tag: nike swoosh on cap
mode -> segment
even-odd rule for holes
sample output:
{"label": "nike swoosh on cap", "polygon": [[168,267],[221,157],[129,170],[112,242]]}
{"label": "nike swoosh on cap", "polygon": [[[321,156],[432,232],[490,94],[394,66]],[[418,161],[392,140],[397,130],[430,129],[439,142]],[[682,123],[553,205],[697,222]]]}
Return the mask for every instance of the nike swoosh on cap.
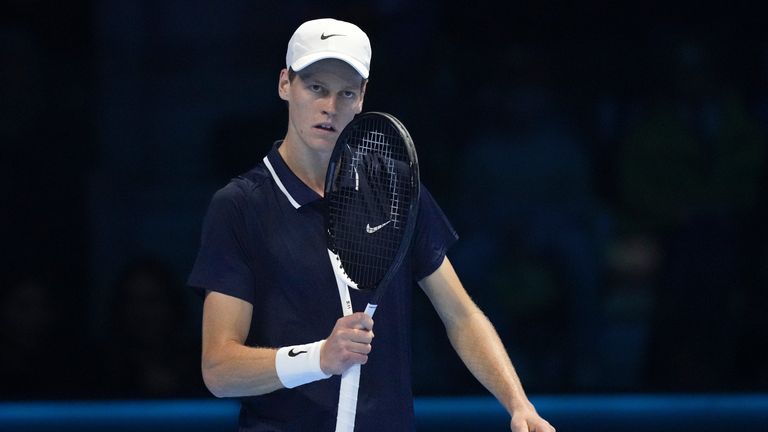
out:
{"label": "nike swoosh on cap", "polygon": [[320,38],[321,40],[325,40],[332,37],[339,36],[345,36],[347,35],[341,34],[332,34],[326,35],[323,33],[322,33]]}

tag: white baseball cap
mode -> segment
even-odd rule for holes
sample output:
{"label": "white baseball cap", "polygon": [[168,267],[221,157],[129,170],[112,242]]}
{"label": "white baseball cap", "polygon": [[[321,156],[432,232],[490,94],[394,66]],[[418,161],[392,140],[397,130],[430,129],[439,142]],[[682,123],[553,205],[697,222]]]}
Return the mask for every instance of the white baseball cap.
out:
{"label": "white baseball cap", "polygon": [[356,25],[346,22],[328,18],[308,21],[299,26],[289,41],[286,56],[286,66],[297,72],[317,61],[330,58],[342,60],[354,68],[366,80],[369,74],[371,55],[371,48],[368,36]]}

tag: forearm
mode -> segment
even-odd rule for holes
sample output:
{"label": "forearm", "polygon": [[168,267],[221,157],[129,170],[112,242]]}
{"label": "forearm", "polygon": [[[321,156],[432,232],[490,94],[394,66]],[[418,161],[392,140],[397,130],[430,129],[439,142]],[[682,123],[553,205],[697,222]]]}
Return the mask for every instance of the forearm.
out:
{"label": "forearm", "polygon": [[519,378],[499,337],[493,326],[486,317],[477,307],[473,307],[463,319],[454,321],[455,325],[449,323],[445,326],[451,343],[458,354],[471,373],[503,404],[510,414],[521,408],[531,408]]}
{"label": "forearm", "polygon": [[204,349],[202,363],[202,373],[204,381],[209,390],[217,397],[229,397],[252,396],[266,394],[284,387],[277,375],[275,363],[276,349],[247,347],[234,341],[229,341],[214,348]]}
{"label": "forearm", "polygon": [[526,396],[516,372],[493,326],[465,291],[448,259],[446,257],[440,267],[430,275],[418,282],[434,306],[444,324],[451,343],[467,367],[473,374],[505,407],[510,414],[510,429],[516,432],[554,432],[554,428],[541,418]]}
{"label": "forearm", "polygon": [[242,326],[234,326],[241,330],[230,333],[218,330],[217,315],[206,311],[213,311],[216,307],[214,295],[208,309],[204,309],[204,316],[203,339],[202,373],[206,385],[213,394],[220,397],[254,396],[268,393],[285,387],[290,388],[327,378],[334,374],[340,374],[354,364],[364,364],[371,349],[373,320],[362,312],[340,318],[336,323],[329,337],[325,340],[278,348],[254,348],[243,345],[246,335]]}

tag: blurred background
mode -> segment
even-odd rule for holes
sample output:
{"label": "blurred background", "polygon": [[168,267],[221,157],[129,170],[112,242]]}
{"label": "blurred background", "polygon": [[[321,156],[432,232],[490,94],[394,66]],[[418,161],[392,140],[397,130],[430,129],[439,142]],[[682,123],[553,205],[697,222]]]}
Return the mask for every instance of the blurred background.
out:
{"label": "blurred background", "polygon": [[[4,0],[0,17],[0,240],[0,400],[209,397],[199,374],[201,300],[183,285],[197,253],[202,220],[213,192],[254,165],[285,132],[286,108],[275,92],[288,38],[303,20],[330,16],[355,22],[371,36],[374,61],[364,108],[394,113],[408,126],[419,151],[423,179],[462,237],[449,254],[469,292],[495,324],[530,394],[768,392],[768,140],[768,39],[759,11],[732,3],[676,9],[636,1],[614,9],[586,1],[566,6],[547,1],[535,3],[379,0],[374,2],[115,0],[69,2]],[[421,291],[415,290],[414,392],[421,396],[485,394],[452,352],[439,321]]]}

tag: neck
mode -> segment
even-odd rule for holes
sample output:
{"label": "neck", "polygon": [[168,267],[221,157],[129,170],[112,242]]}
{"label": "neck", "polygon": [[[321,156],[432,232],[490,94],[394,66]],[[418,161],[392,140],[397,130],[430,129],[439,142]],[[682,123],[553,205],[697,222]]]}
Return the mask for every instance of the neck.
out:
{"label": "neck", "polygon": [[295,147],[287,139],[278,147],[278,151],[286,164],[297,177],[310,188],[322,196],[324,195],[324,186],[328,162],[330,158],[330,154],[323,154],[311,152],[304,152],[296,151]]}

